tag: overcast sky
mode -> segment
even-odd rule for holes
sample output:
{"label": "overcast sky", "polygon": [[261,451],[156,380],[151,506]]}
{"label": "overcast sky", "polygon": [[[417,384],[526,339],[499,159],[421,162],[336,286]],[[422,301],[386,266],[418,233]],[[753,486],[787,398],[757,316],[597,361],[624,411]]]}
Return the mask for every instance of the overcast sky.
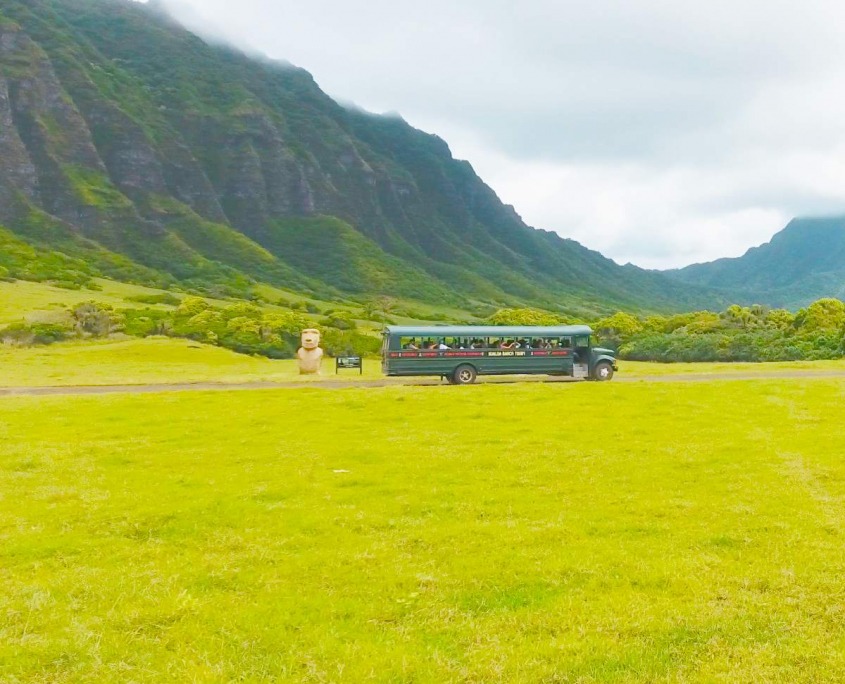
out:
{"label": "overcast sky", "polygon": [[334,98],[376,112],[398,112],[414,126],[445,138],[456,157],[469,160],[483,179],[532,226],[558,231],[616,260],[651,268],[665,268],[741,254],[749,247],[766,241],[795,215],[845,214],[845,3],[822,0],[708,0],[573,1],[569,0],[429,0],[425,3],[390,0],[237,0],[165,0],[191,28],[218,34],[239,46],[300,65]]}

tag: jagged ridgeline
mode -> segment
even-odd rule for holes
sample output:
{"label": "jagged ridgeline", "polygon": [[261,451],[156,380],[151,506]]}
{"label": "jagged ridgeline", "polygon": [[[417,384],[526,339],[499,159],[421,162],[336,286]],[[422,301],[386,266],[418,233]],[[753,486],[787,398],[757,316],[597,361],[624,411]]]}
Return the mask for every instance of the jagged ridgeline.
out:
{"label": "jagged ridgeline", "polygon": [[481,181],[468,163],[455,160],[443,140],[416,130],[397,117],[380,117],[341,107],[322,92],[305,70],[252,58],[231,49],[210,45],[177,25],[159,7],[118,0],[4,0],[0,6],[0,225],[0,265],[16,277],[27,277],[33,249],[41,256],[41,271],[52,267],[162,285],[178,281],[188,286],[240,292],[256,281],[329,295],[383,293],[438,302],[530,303],[584,312],[618,308],[666,310],[714,303],[705,290],[632,267],[620,266],[570,240],[530,228]]}
{"label": "jagged ridgeline", "polygon": [[804,307],[821,298],[830,297],[845,299],[845,217],[802,218],[794,219],[767,243],[749,250],[741,257],[722,259],[710,263],[696,264],[666,274],[681,281],[721,289],[730,293],[733,300],[748,304],[760,302],[773,306],[794,309]]}

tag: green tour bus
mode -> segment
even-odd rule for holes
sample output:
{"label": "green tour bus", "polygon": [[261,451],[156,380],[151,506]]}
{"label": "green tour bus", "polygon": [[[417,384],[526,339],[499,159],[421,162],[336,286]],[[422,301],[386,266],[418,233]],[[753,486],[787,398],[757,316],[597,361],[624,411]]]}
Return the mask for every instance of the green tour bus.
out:
{"label": "green tour bus", "polygon": [[455,384],[472,384],[479,375],[526,374],[548,374],[600,381],[610,380],[618,369],[613,350],[591,346],[592,329],[584,325],[568,326],[442,326],[432,327],[386,326],[383,335],[382,360],[383,372],[389,376],[440,376]]}

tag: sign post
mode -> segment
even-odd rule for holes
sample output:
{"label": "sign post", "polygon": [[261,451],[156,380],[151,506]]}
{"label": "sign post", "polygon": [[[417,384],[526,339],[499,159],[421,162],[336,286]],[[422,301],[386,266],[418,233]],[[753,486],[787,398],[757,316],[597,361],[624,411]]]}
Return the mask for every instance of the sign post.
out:
{"label": "sign post", "polygon": [[359,369],[359,375],[363,375],[363,364],[362,357],[358,356],[348,356],[344,357],[336,357],[336,376],[341,369]]}

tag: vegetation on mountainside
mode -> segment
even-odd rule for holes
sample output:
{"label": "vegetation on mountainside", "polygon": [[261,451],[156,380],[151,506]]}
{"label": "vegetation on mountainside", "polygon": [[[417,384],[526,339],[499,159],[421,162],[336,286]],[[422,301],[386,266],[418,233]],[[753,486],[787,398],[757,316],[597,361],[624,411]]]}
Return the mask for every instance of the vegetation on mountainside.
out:
{"label": "vegetation on mountainside", "polygon": [[[0,329],[0,342],[16,346],[31,346],[78,338],[105,338],[117,332],[135,337],[166,336],[189,339],[223,347],[240,353],[261,355],[271,358],[291,358],[298,347],[300,331],[315,326],[313,321],[297,311],[267,310],[251,302],[241,301],[218,307],[199,297],[187,296],[174,308],[139,308],[117,309],[110,305],[90,301],[80,303],[70,308],[55,310],[48,321],[12,323]],[[322,321],[323,346],[330,355],[354,354],[373,354],[379,349],[380,341],[376,336],[359,333],[354,317],[345,312],[338,312]]]}
{"label": "vegetation on mountainside", "polygon": [[[777,361],[836,359],[845,356],[845,304],[835,299],[822,299],[793,314],[787,310],[733,305],[720,313],[703,311],[665,316],[638,316],[622,312],[600,319],[576,318],[538,309],[517,308],[503,309],[476,317],[467,312],[418,311],[390,297],[374,297],[344,304],[315,304],[302,300],[296,301],[259,290],[253,293],[253,300],[212,300],[185,294],[142,289],[94,279],[88,286],[94,290],[107,289],[101,296],[80,289],[65,295],[41,293],[29,303],[23,282],[8,295],[21,299],[20,306],[7,313],[0,306],[0,341],[19,346],[47,344],[66,339],[108,336],[115,332],[138,337],[162,335],[199,341],[244,353],[280,358],[291,358],[298,344],[298,334],[303,328],[318,326],[324,331],[324,347],[332,354],[375,354],[379,348],[378,329],[387,322],[482,323],[497,325],[556,325],[587,322],[595,328],[598,344],[613,347],[622,359],[660,362]],[[80,315],[101,316],[102,326],[80,325]],[[359,321],[369,322],[359,330]],[[40,310],[39,315],[25,315]]]}
{"label": "vegetation on mountainside", "polygon": [[[468,163],[456,161],[443,140],[416,130],[397,117],[380,117],[342,108],[321,92],[307,71],[253,59],[230,49],[209,45],[176,25],[153,6],[119,0],[7,0],[1,9],[0,88],[9,92],[8,104],[0,97],[0,115],[13,124],[0,145],[0,223],[34,247],[89,261],[93,274],[156,285],[174,284],[214,296],[245,296],[257,282],[319,294],[390,295],[455,306],[532,304],[582,317],[610,313],[614,308],[670,312],[713,303],[711,293],[631,267],[621,267],[574,242],[529,227],[478,178]],[[56,224],[49,233],[38,232],[31,217],[40,212]]]}
{"label": "vegetation on mountainside", "polygon": [[172,279],[140,266],[123,256],[110,252],[80,237],[66,234],[55,220],[40,212],[32,212],[23,224],[28,234],[25,238],[8,230],[0,225],[0,278],[48,283],[70,289],[96,289],[92,282],[98,277],[111,277],[121,280],[156,286],[166,286]]}
{"label": "vegetation on mountainside", "polygon": [[751,249],[742,257],[694,265],[666,273],[680,281],[718,288],[727,294],[733,301],[742,303],[763,302],[771,306],[787,308],[792,310],[808,306],[811,302],[824,297],[845,298],[845,217],[829,218],[796,219],[764,245]]}

